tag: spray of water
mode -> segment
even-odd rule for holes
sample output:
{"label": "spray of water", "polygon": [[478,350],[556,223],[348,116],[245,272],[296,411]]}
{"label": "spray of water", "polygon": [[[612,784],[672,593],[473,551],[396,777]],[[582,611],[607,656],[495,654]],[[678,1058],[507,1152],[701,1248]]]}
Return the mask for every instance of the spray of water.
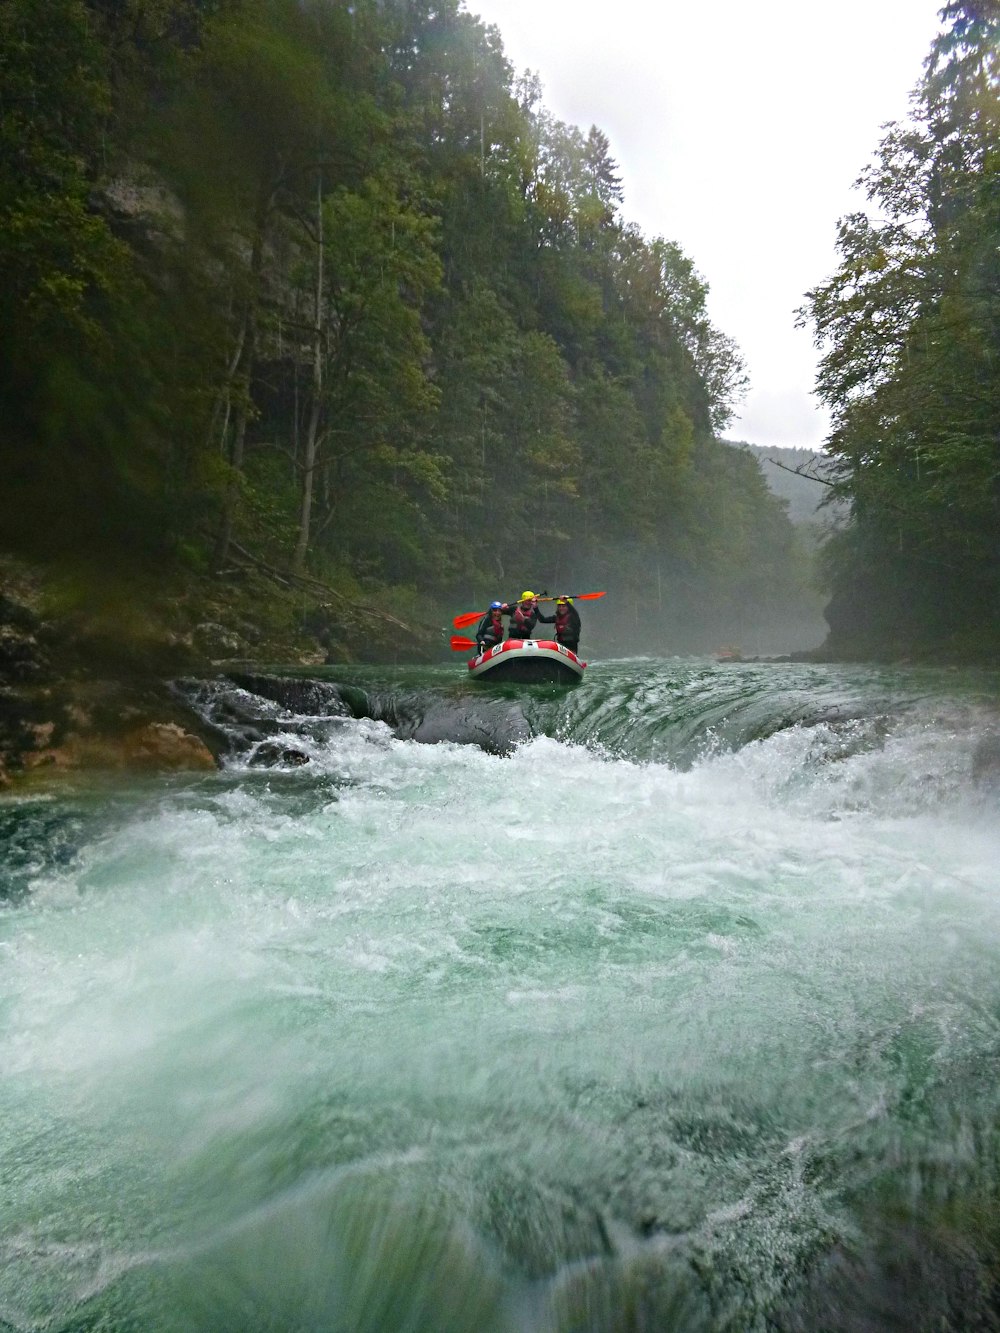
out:
{"label": "spray of water", "polygon": [[[982,1221],[994,1196],[1000,861],[995,789],[973,777],[977,746],[996,715],[992,682],[814,668],[721,670],[710,664],[625,662],[596,669],[582,688],[476,694],[430,672],[320,682],[304,704],[216,682],[191,690],[233,741],[220,775],[15,800],[2,810],[12,849],[0,926],[0,1156],[0,1320],[10,1328],[464,1330],[814,1327],[857,1328],[880,1311],[900,1324],[937,1303],[985,1318],[989,1295],[972,1291],[997,1239]],[[922,1276],[895,1283],[885,1249],[922,1256]]]}

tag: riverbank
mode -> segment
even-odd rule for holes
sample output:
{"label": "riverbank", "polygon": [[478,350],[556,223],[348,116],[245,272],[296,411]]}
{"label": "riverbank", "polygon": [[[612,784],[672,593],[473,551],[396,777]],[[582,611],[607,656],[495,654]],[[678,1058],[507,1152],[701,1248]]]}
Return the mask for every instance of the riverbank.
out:
{"label": "riverbank", "polygon": [[45,568],[0,555],[0,789],[20,781],[86,768],[157,770],[215,768],[219,752],[218,738],[171,692],[170,679],[213,674],[228,663],[279,662],[304,666],[372,660],[399,653],[401,641],[412,660],[427,656],[434,644],[390,611],[364,605],[313,580],[277,582],[283,576],[246,566],[231,571],[226,582],[190,571],[129,574]]}
{"label": "riverbank", "polygon": [[[414,591],[392,606],[365,604],[357,587],[343,592],[308,576],[271,568],[248,557],[220,577],[199,569],[177,568],[110,573],[106,570],[45,568],[0,554],[0,787],[83,769],[139,770],[208,769],[217,765],[221,740],[174,692],[168,682],[183,677],[207,678],[224,670],[276,664],[307,667],[367,663],[427,663],[440,658],[442,638],[428,625],[427,608]],[[815,649],[777,657],[743,657],[744,662],[853,664],[865,661],[900,666],[996,666],[988,644],[941,645],[923,652],[895,644],[892,651],[864,653],[842,635]],[[600,657],[618,656],[614,641],[599,644]]]}

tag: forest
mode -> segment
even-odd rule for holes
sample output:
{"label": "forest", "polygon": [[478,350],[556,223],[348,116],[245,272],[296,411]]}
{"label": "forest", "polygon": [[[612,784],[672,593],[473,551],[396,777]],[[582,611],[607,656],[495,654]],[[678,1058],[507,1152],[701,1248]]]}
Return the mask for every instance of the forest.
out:
{"label": "forest", "polygon": [[800,317],[813,328],[821,356],[818,391],[831,410],[834,427],[826,448],[836,496],[847,505],[852,519],[829,541],[823,556],[833,594],[825,614],[832,630],[826,647],[832,656],[939,658],[996,662],[1000,646],[1000,121],[1000,5],[994,0],[958,0],[941,9],[942,31],[932,46],[906,122],[890,125],[861,181],[870,207],[841,219],[838,232],[839,267],[808,295]]}
{"label": "forest", "polygon": [[[815,647],[794,637],[816,615],[812,558],[751,454],[719,439],[747,383],[738,347],[706,315],[707,283],[678,245],[628,223],[617,164],[606,134],[561,123],[546,110],[536,75],[515,76],[497,32],[453,0],[5,0],[0,13],[0,442],[5,487],[0,550],[66,574],[67,600],[125,600],[177,620],[285,617],[340,654],[439,653],[450,615],[522,589],[609,590],[593,628],[601,647],[666,652],[707,651],[751,625],[765,651]],[[833,412],[831,494],[850,515],[824,551],[834,654],[992,653],[1000,575],[997,359],[998,208],[997,3],[949,4],[908,124],[891,128],[865,180],[874,209],[840,222],[840,269],[808,295],[802,311],[823,353],[818,390]]]}
{"label": "forest", "polygon": [[456,611],[533,589],[609,591],[592,628],[605,643],[659,651],[709,650],[747,621],[786,650],[799,610],[815,616],[816,594],[794,530],[752,457],[719,441],[746,382],[739,350],[706,316],[707,283],[676,243],[646,236],[626,220],[619,172],[606,134],[561,123],[546,111],[536,76],[515,77],[498,34],[455,0],[115,0],[7,0],[0,12],[0,327],[0,426],[6,494],[0,544],[8,553],[71,572],[79,598],[107,590],[197,619],[211,603],[219,620],[269,601],[317,629],[332,650],[441,652],[441,629]]}

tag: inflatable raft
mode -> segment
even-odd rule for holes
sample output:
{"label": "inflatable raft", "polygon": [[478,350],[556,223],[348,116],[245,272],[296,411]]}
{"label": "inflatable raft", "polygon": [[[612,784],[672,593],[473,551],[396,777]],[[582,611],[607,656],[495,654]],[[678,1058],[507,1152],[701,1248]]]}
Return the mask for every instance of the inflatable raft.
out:
{"label": "inflatable raft", "polygon": [[582,678],[587,664],[579,659],[572,651],[553,641],[539,640],[508,640],[471,659],[468,664],[470,678],[485,679],[495,682],[571,684]]}

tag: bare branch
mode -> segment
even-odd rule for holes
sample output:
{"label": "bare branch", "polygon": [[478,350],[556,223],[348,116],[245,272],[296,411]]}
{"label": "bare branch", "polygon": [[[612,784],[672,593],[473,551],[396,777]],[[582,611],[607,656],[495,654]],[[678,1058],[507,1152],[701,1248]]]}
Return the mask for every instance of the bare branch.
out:
{"label": "bare branch", "polygon": [[311,588],[344,605],[363,617],[388,623],[411,635],[417,634],[413,627],[386,612],[354,602],[322,581],[310,575],[278,568],[261,559],[232,540],[229,550],[248,562],[270,578],[284,586],[296,585]]}
{"label": "bare branch", "polygon": [[[814,474],[804,471],[799,468],[793,468],[781,463],[774,459],[769,457],[762,460],[770,463],[779,468],[807,480],[813,481],[817,483],[831,488],[835,487],[837,483],[817,476]],[[803,467],[808,466],[804,464]]]}

